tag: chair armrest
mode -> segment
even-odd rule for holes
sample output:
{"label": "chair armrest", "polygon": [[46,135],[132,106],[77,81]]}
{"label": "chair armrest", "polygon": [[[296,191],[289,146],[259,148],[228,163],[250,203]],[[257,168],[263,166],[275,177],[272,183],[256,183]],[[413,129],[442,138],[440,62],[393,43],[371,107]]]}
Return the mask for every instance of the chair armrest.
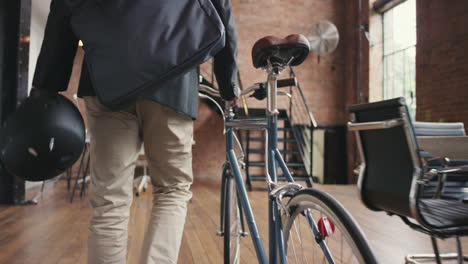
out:
{"label": "chair armrest", "polygon": [[[468,166],[446,167],[448,166],[444,167],[438,168],[433,168],[426,172],[420,182],[422,184],[426,184],[430,181],[437,177],[437,184],[435,193],[433,198],[437,198],[435,199],[441,198],[441,195],[444,191],[444,189],[447,178],[448,173],[461,172],[468,172]],[[447,158],[443,160],[445,164],[448,164],[449,160]]]}
{"label": "chair armrest", "polygon": [[442,168],[432,169],[429,171],[429,173],[442,174],[454,172],[466,171],[466,167],[464,170],[463,167],[444,167],[446,168]]}
{"label": "chair armrest", "polygon": [[382,121],[370,122],[348,122],[348,130],[351,131],[368,130],[385,129],[394,128],[392,127],[400,126],[404,124],[404,120],[401,118],[397,118],[395,119],[391,119]]}
{"label": "chair armrest", "polygon": [[424,175],[424,179],[431,180],[436,176],[438,175],[456,172],[468,172],[468,165],[464,165],[466,166],[457,166],[449,167],[433,168],[427,171]]}

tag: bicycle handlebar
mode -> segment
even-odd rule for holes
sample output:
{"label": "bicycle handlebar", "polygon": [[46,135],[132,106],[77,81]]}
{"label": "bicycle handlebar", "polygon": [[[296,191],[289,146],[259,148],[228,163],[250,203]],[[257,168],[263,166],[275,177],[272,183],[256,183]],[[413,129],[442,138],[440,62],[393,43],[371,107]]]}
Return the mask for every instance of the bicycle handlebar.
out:
{"label": "bicycle handlebar", "polygon": [[[297,85],[297,81],[296,77],[292,77],[292,78],[277,80],[277,88],[288,87]],[[253,85],[242,91],[240,95],[246,95],[254,91],[259,89],[264,88],[268,85],[265,81],[264,83],[257,83]],[[217,97],[220,97],[220,92],[217,90],[210,87],[206,85],[200,84],[199,86],[199,90],[201,91]]]}
{"label": "bicycle handlebar", "polygon": [[213,88],[203,84],[200,84],[199,87],[199,91],[208,93],[208,94],[218,97],[220,97],[220,92],[217,90]]}

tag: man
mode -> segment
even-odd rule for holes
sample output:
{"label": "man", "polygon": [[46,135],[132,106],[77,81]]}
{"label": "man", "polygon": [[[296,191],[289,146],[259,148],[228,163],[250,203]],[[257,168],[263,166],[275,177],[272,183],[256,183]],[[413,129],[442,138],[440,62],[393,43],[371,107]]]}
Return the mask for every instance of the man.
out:
{"label": "man", "polygon": [[[144,145],[154,189],[154,202],[149,225],[141,255],[141,263],[176,263],[184,226],[188,202],[191,197],[190,186],[192,182],[192,159],[191,148],[193,133],[193,120],[197,117],[198,103],[198,69],[194,69],[176,79],[160,84],[162,87],[146,98],[125,109],[112,111],[98,101],[93,89],[86,63],[83,63],[78,95],[86,101],[88,127],[91,137],[91,184],[89,198],[93,213],[89,228],[88,251],[88,262],[93,264],[100,263],[126,263],[129,211],[133,196],[133,176],[135,163],[142,145]],[[33,93],[47,93],[63,91],[67,88],[79,39],[73,32],[70,25],[71,11],[64,0],[52,0],[50,12],[33,82]],[[214,59],[214,70],[224,99],[235,103],[237,95],[236,81],[237,73],[236,56],[237,52],[236,33],[229,0],[212,0],[226,28],[226,46]]]}

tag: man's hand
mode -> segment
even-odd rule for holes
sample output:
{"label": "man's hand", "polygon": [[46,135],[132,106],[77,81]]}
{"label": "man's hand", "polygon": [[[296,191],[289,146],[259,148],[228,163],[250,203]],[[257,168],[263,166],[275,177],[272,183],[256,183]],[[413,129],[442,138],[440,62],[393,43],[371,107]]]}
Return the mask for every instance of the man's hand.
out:
{"label": "man's hand", "polygon": [[234,100],[228,101],[228,102],[231,107],[234,108],[238,107],[238,99],[237,97],[233,99]]}

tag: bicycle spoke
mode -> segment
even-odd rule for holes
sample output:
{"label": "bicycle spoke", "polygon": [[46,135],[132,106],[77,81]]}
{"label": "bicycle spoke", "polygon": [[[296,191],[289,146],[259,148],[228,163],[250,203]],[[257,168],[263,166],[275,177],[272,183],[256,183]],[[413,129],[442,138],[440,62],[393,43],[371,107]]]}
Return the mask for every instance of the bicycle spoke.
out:
{"label": "bicycle spoke", "polygon": [[[288,204],[290,214],[283,216],[285,237],[285,246],[288,259],[290,262],[301,263],[320,263],[353,264],[368,263],[367,259],[371,259],[370,264],[375,259],[368,248],[362,251],[358,248],[364,244],[360,241],[358,245],[354,239],[361,239],[360,230],[351,224],[349,218],[342,209],[336,209],[337,207],[332,199],[328,197],[321,197],[318,199],[314,196],[305,194],[296,199],[293,197]],[[320,192],[315,190],[303,190],[311,193]],[[334,206],[331,210],[328,203]],[[351,225],[354,229],[346,229]]]}
{"label": "bicycle spoke", "polygon": [[340,257],[343,261],[344,258],[343,257],[343,238],[344,237],[340,236],[340,251],[341,253]]}
{"label": "bicycle spoke", "polygon": [[230,186],[227,191],[228,199],[229,199],[225,209],[226,215],[224,219],[225,223],[224,253],[225,263],[236,264],[240,263],[240,241],[242,234],[242,230],[240,210],[238,202],[235,182],[232,178],[227,180],[230,181]]}
{"label": "bicycle spoke", "polygon": [[[294,256],[296,263],[298,262],[297,255],[295,247],[295,243],[296,242],[292,241],[292,245]],[[296,232],[297,235],[298,233],[296,223],[294,223],[294,227]],[[292,240],[294,240],[294,237],[292,237]]]}
{"label": "bicycle spoke", "polygon": [[301,220],[299,219],[299,235],[298,233],[299,242],[301,250],[302,261],[303,259],[304,261],[304,248],[302,236],[302,232],[301,228],[302,224],[300,222]]}
{"label": "bicycle spoke", "polygon": [[302,255],[303,260],[305,259],[306,262],[304,263],[308,263],[307,255],[304,253],[304,246],[302,244],[303,239],[302,238],[302,232],[300,232],[300,234],[299,234],[301,239],[301,243]]}

